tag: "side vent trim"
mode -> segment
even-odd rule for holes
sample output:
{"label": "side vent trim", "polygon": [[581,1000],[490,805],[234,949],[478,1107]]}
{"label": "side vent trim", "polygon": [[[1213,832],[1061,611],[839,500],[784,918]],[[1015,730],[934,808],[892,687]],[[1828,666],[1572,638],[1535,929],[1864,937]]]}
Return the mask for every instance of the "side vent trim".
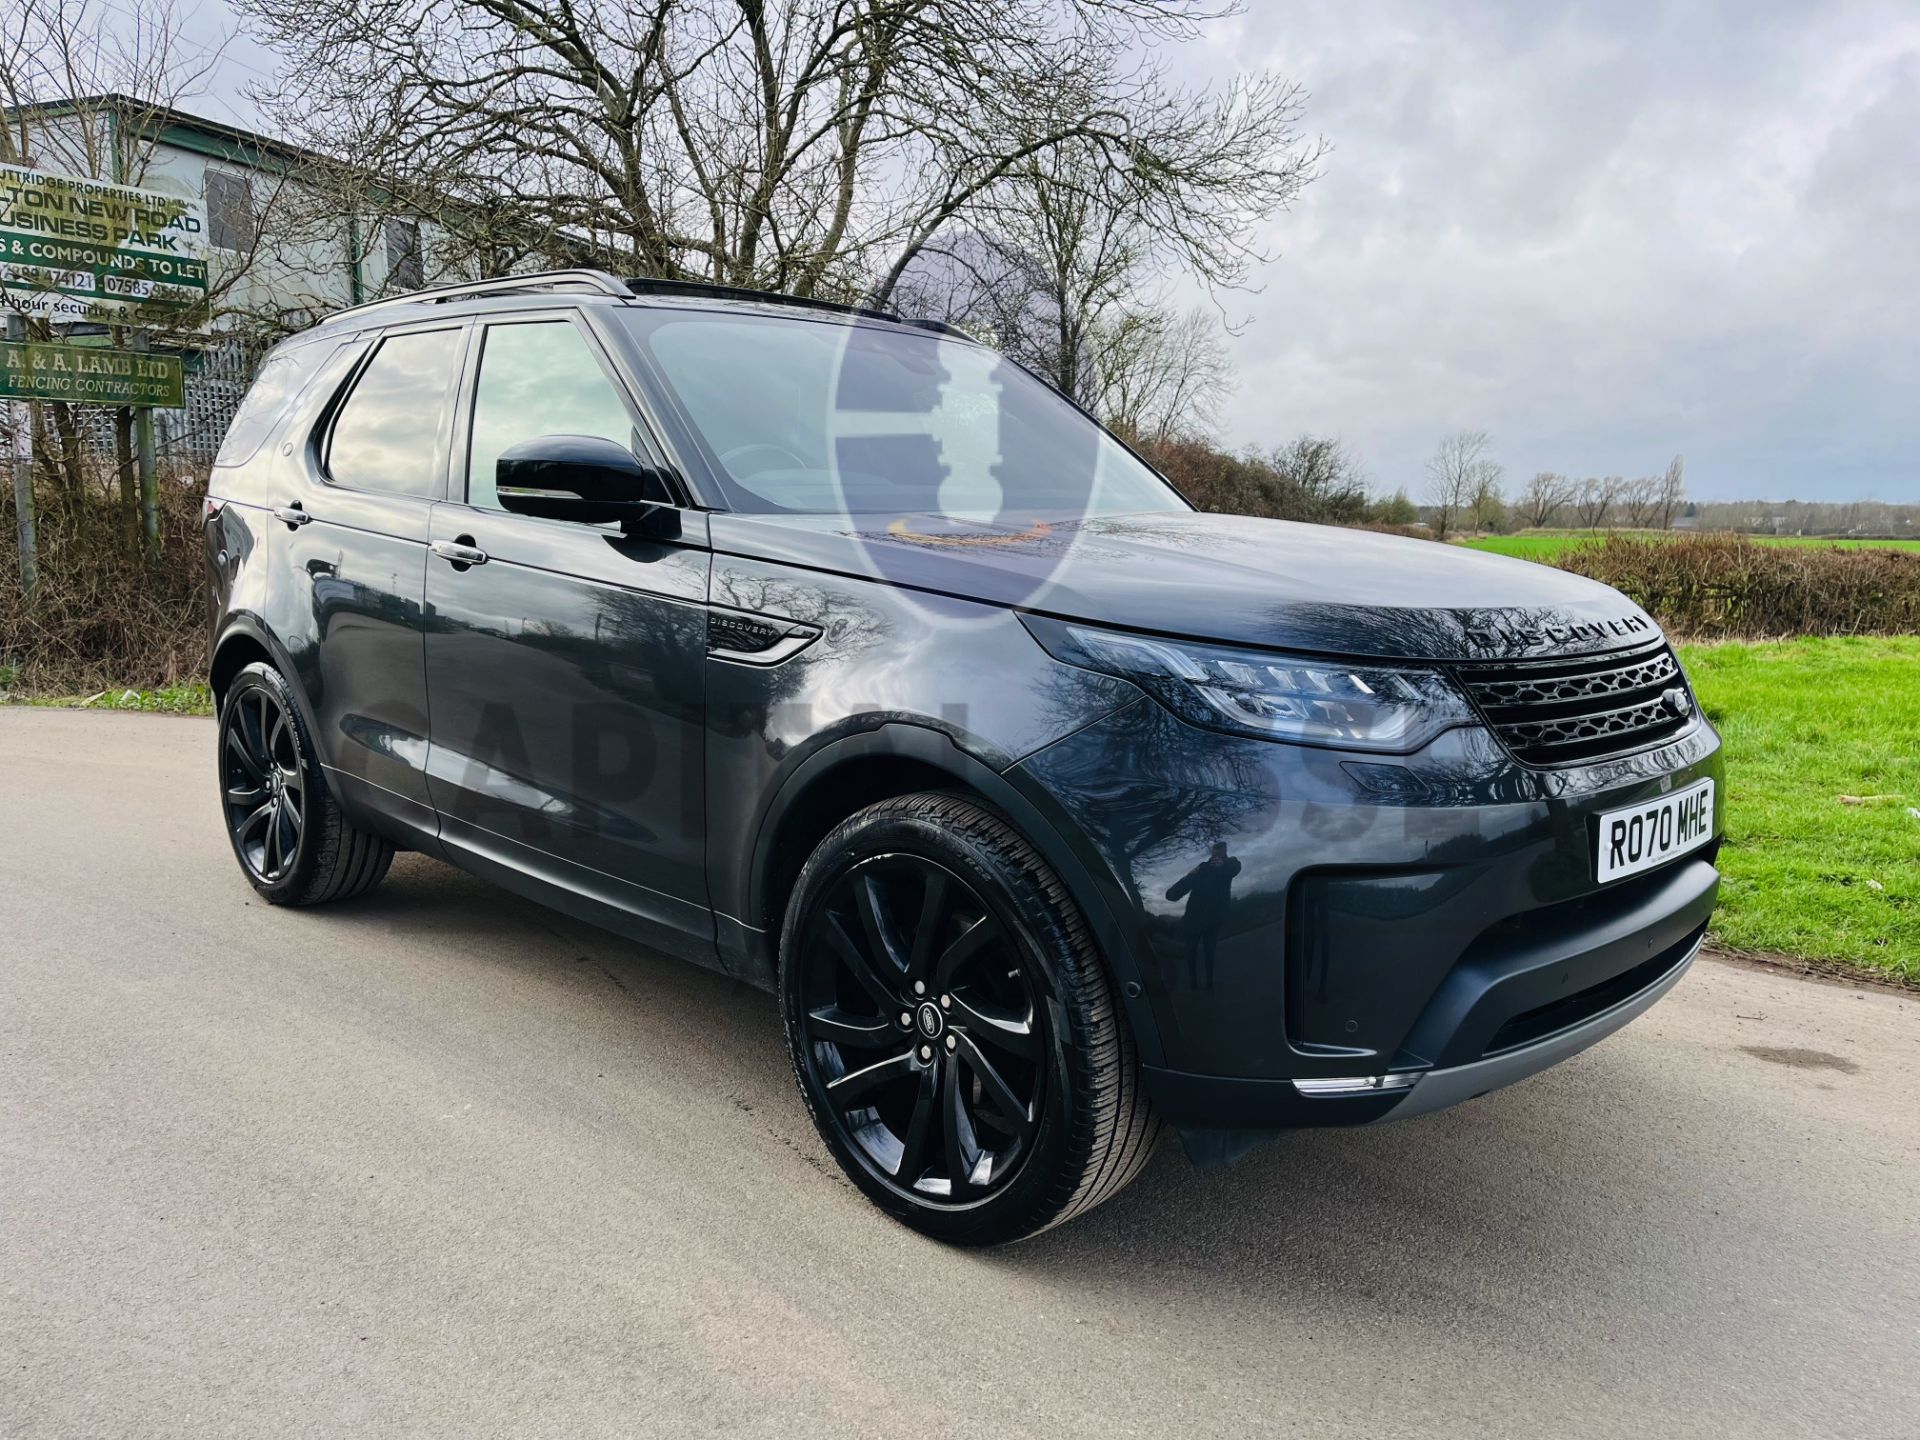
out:
{"label": "side vent trim", "polygon": [[710,607],[708,613],[707,653],[710,658],[727,662],[762,667],[777,666],[804,649],[821,635],[820,627],[749,612]]}

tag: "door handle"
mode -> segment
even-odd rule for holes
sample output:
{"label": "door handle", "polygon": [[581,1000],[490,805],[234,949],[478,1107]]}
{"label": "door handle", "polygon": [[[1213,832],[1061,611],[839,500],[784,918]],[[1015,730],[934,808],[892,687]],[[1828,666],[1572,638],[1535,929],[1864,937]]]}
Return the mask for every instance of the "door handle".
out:
{"label": "door handle", "polygon": [[458,569],[486,563],[488,559],[487,553],[473,544],[470,537],[462,537],[456,541],[438,540],[431,543],[430,548],[434,554],[448,562]]}
{"label": "door handle", "polygon": [[275,518],[285,523],[293,530],[310,522],[313,518],[298,501],[290,504],[274,507],[272,512]]}

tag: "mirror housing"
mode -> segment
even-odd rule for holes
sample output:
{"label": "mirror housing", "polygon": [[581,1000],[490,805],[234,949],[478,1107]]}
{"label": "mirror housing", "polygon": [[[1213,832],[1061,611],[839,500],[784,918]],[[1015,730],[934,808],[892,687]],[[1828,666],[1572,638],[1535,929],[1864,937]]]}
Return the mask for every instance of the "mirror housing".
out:
{"label": "mirror housing", "polygon": [[502,452],[496,464],[496,487],[500,506],[509,513],[589,523],[622,523],[639,520],[659,506],[675,503],[665,472],[642,462],[617,442],[602,437],[570,434],[550,434],[523,441]]}

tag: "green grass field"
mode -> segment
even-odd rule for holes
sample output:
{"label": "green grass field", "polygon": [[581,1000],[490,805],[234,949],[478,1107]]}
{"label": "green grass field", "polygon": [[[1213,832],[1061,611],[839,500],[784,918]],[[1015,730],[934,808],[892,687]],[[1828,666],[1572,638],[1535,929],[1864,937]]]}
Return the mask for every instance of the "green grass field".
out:
{"label": "green grass field", "polygon": [[1712,932],[1721,943],[1737,949],[1776,952],[1847,966],[1920,985],[1920,709],[1920,638],[1846,638],[1682,647],[1682,656],[1706,712],[1725,738],[1728,840],[1720,861],[1725,880]]}
{"label": "green grass field", "polygon": [[[1599,542],[1608,533],[1622,533],[1648,537],[1689,533],[1685,532],[1639,531],[1599,532],[1572,530],[1535,530],[1507,536],[1490,536],[1461,542],[1469,547],[1550,564],[1572,549]],[[1751,536],[1759,544],[1792,546],[1824,546],[1844,548],[1891,548],[1920,553],[1920,540],[1908,539],[1871,540],[1789,536]]]}

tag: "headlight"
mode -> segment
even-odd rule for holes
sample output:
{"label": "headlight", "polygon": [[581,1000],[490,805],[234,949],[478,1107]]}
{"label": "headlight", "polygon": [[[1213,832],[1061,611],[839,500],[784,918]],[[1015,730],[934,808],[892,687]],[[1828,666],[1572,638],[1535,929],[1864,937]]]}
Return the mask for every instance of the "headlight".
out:
{"label": "headlight", "polygon": [[1021,618],[1047,652],[1068,663],[1126,678],[1146,688],[1176,713],[1199,725],[1267,738],[1334,747],[1400,753],[1415,751],[1447,728],[1479,722],[1465,700],[1442,675],[1432,670],[1365,663],[1348,664],[1118,632],[1025,614]]}

